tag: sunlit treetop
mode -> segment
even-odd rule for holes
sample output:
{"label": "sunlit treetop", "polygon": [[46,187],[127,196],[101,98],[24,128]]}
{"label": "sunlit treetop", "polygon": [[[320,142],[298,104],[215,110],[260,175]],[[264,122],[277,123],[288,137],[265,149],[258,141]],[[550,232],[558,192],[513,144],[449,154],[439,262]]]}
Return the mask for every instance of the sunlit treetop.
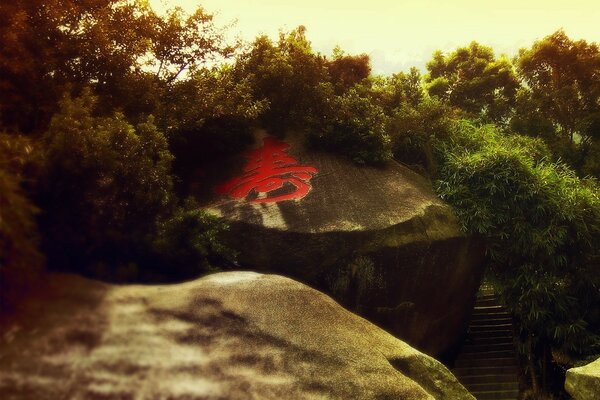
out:
{"label": "sunlit treetop", "polygon": [[599,42],[600,2],[593,0],[546,0],[487,2],[472,0],[449,0],[403,1],[375,0],[367,2],[351,2],[340,0],[306,0],[299,2],[272,0],[250,1],[228,0],[151,0],[151,4],[162,10],[177,4],[190,11],[199,4],[212,13],[216,13],[216,19],[225,22],[237,20],[235,29],[245,40],[252,41],[259,33],[264,33],[275,39],[280,29],[290,30],[300,25],[306,26],[307,34],[316,50],[328,55],[337,44],[352,54],[366,53],[371,56],[374,72],[388,74],[409,70],[413,65],[423,71],[434,50],[450,51],[475,40],[494,49],[497,54],[506,53],[510,56],[515,55],[519,48],[530,46],[535,40],[540,39],[562,28],[570,37]]}

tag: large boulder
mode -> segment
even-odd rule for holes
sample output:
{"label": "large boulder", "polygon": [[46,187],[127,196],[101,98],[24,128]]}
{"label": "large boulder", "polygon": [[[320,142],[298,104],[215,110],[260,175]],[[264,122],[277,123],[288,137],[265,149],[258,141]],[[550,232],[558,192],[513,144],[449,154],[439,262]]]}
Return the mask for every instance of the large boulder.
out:
{"label": "large boulder", "polygon": [[332,295],[343,304],[429,354],[442,356],[459,342],[466,328],[482,273],[483,250],[481,245],[463,234],[460,225],[451,208],[436,196],[428,180],[395,162],[377,168],[356,165],[346,158],[326,153],[306,150],[293,136],[281,141],[264,135],[258,138],[255,148],[241,156],[240,169],[216,188],[218,196],[208,203],[208,210],[221,217],[231,226],[226,240],[231,247],[239,251],[238,261],[242,267],[284,274],[314,286]]}
{"label": "large boulder", "polygon": [[566,374],[565,388],[568,393],[572,396],[574,400],[596,400],[600,398],[600,358],[593,362],[583,366],[569,369]]}
{"label": "large boulder", "polygon": [[52,275],[46,281],[45,289],[23,306],[14,317],[2,320],[0,343],[0,398],[5,399],[238,399],[467,399],[475,400],[442,364],[410,347],[369,322],[345,310],[328,296],[288,278],[249,272],[218,273],[188,283],[160,286],[112,286],[69,275]]}

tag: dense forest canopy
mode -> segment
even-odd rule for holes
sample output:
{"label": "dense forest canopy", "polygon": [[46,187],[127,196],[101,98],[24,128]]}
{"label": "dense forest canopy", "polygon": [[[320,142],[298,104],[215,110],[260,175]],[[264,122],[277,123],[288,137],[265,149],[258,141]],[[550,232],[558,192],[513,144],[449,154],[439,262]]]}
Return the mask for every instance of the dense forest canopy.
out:
{"label": "dense forest canopy", "polygon": [[600,173],[600,50],[597,43],[571,39],[562,31],[554,32],[509,59],[474,41],[454,50],[434,52],[424,75],[415,68],[388,76],[373,76],[367,54],[349,55],[338,47],[329,58],[313,50],[304,26],[281,34],[277,40],[261,35],[251,43],[227,42],[224,28],[214,25],[212,14],[201,8],[189,15],[176,8],[160,16],[143,0],[16,0],[0,3],[0,277],[2,306],[10,308],[36,279],[42,269],[74,271],[117,281],[158,281],[187,279],[212,269],[235,266],[235,250],[220,245],[219,234],[227,226],[202,210],[188,192],[196,170],[221,157],[238,152],[252,143],[252,131],[259,126],[280,137],[293,129],[315,148],[345,155],[359,164],[383,165],[393,159],[432,179],[440,196],[452,205],[467,231],[486,243],[489,273],[518,323],[529,380],[535,393],[556,390],[548,376],[600,351],[600,202],[598,180]]}

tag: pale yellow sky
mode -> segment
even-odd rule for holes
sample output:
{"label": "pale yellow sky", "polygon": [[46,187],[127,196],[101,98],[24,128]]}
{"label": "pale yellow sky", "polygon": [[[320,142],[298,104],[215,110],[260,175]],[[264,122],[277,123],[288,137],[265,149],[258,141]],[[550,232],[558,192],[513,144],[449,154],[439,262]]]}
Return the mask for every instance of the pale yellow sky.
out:
{"label": "pale yellow sky", "polygon": [[217,14],[217,21],[222,24],[238,19],[232,31],[249,41],[263,32],[274,38],[280,29],[289,30],[303,24],[307,29],[307,35],[316,50],[328,55],[337,43],[348,53],[368,53],[371,57],[374,72],[386,74],[406,70],[414,65],[422,69],[434,50],[450,51],[473,40],[492,47],[499,53],[514,55],[519,48],[531,45],[535,41],[561,28],[572,38],[600,42],[600,0],[501,0],[497,1],[479,0],[364,0],[357,2],[338,0],[312,0],[296,1],[274,0],[151,0],[158,10],[158,4],[178,5],[189,11],[201,4],[210,13]]}

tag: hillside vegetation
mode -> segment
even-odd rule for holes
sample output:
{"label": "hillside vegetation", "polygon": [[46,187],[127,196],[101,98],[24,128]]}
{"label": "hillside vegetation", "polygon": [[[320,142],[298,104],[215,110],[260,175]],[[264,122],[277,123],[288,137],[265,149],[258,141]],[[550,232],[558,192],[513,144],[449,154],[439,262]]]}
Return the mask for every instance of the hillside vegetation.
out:
{"label": "hillside vegetation", "polygon": [[55,0],[40,2],[14,0],[0,3],[0,278],[2,307],[9,310],[34,285],[43,269],[74,271],[110,281],[175,282],[235,264],[235,250],[222,247],[218,236],[227,227],[201,209],[187,191],[196,171],[250,145],[254,128],[262,127],[278,137],[293,129],[312,147],[345,155],[358,164],[382,165],[393,159],[432,179],[439,195],[453,206],[466,231],[486,242],[489,274],[518,324],[523,370],[534,397],[559,392],[565,368],[600,352],[600,55],[598,44],[570,38],[559,30],[521,50],[513,60],[475,42],[453,50],[434,52],[424,75],[415,68],[388,76],[373,76],[368,55],[351,55],[338,48],[328,57],[313,51],[304,26],[281,34],[276,41],[262,35],[250,43],[227,42],[224,29],[214,24],[211,14],[201,8],[189,15],[178,8],[160,16],[143,0]]}

